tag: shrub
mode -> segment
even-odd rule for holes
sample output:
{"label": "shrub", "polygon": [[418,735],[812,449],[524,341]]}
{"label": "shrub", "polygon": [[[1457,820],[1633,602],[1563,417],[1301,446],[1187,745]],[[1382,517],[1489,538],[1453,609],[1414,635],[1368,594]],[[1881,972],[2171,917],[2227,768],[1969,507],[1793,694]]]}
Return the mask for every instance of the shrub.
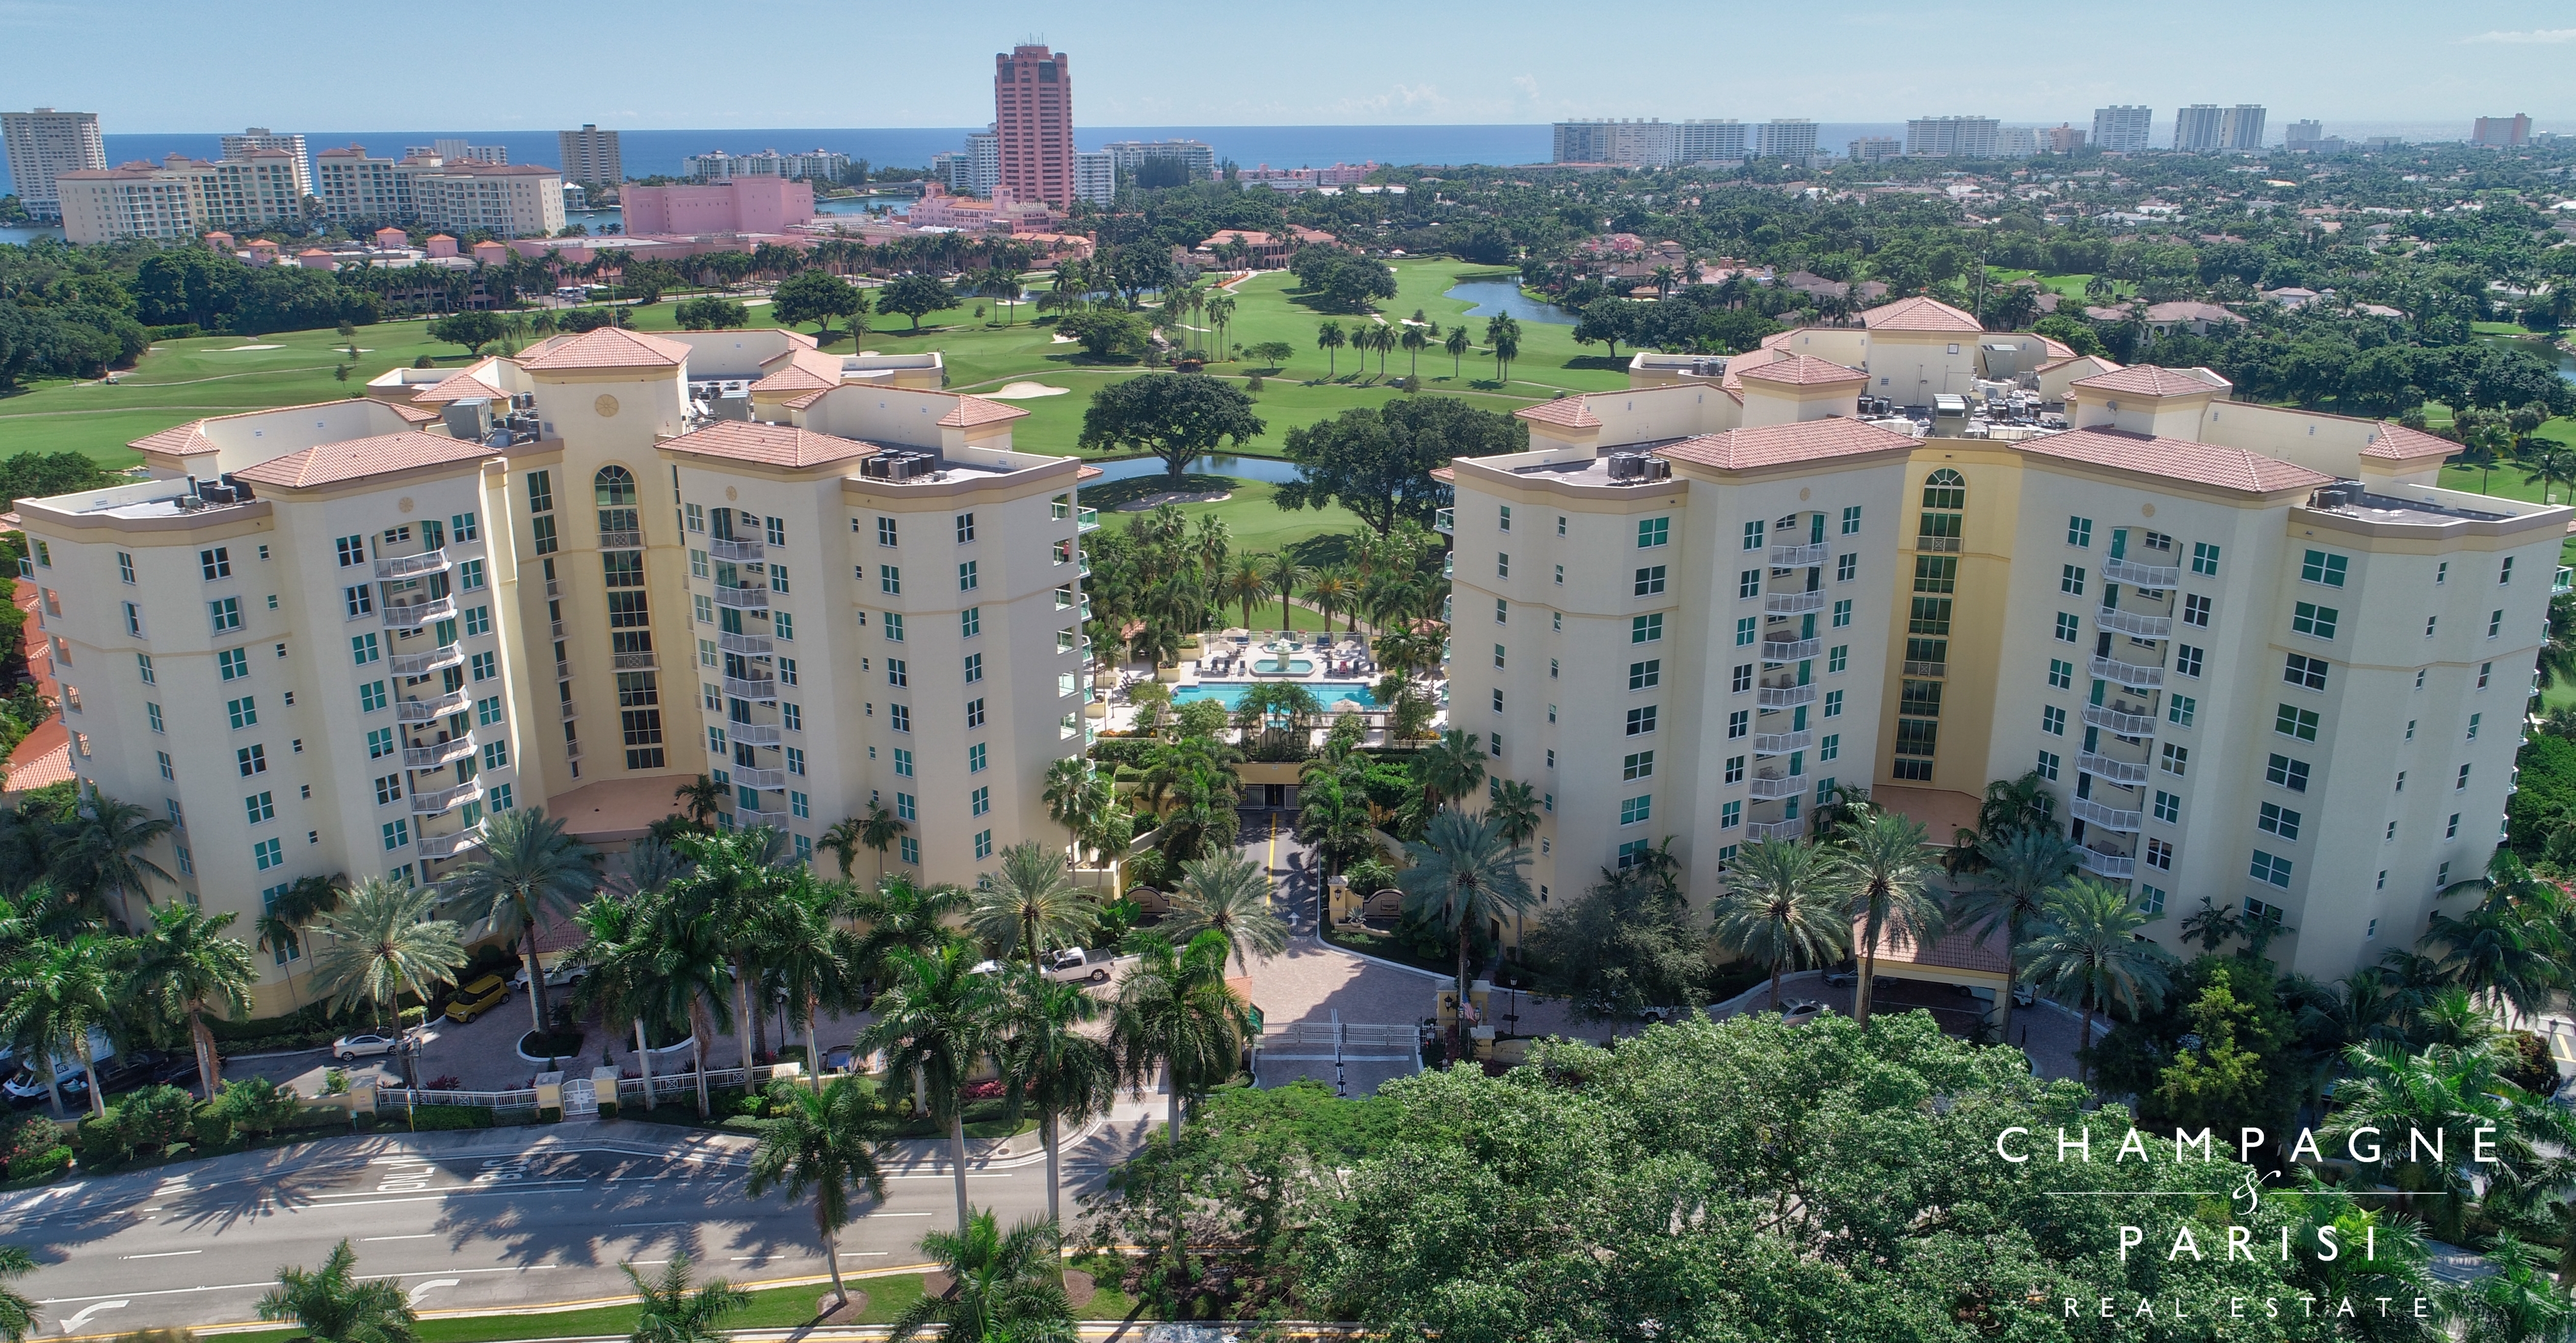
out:
{"label": "shrub", "polygon": [[210,1104],[196,1109],[193,1127],[193,1144],[200,1149],[220,1148],[229,1145],[235,1138],[234,1126],[229,1119],[215,1112]]}
{"label": "shrub", "polygon": [[412,1127],[420,1131],[444,1131],[491,1128],[494,1124],[494,1112],[487,1106],[429,1104],[412,1107],[410,1116]]}
{"label": "shrub", "polygon": [[122,1161],[129,1152],[112,1112],[109,1116],[83,1118],[77,1125],[74,1142],[80,1162],[86,1167],[109,1166]]}
{"label": "shrub", "polygon": [[158,341],[195,338],[204,334],[196,324],[190,323],[150,326],[146,328],[147,336],[154,341]]}
{"label": "shrub", "polygon": [[127,1150],[158,1151],[173,1144],[186,1144],[195,1136],[195,1102],[187,1093],[173,1086],[162,1085],[144,1089],[126,1097],[114,1112],[120,1136]]}
{"label": "shrub", "polygon": [[255,1135],[264,1135],[292,1125],[302,1115],[303,1101],[290,1089],[280,1088],[267,1078],[251,1078],[226,1082],[209,1109],[241,1131]]}
{"label": "shrub", "polygon": [[23,1158],[33,1157],[49,1152],[62,1145],[64,1128],[42,1114],[28,1113],[0,1122],[0,1164],[13,1165]]}
{"label": "shrub", "polygon": [[72,1164],[73,1148],[58,1145],[45,1151],[11,1159],[5,1168],[8,1179],[15,1180],[49,1178],[62,1172]]}

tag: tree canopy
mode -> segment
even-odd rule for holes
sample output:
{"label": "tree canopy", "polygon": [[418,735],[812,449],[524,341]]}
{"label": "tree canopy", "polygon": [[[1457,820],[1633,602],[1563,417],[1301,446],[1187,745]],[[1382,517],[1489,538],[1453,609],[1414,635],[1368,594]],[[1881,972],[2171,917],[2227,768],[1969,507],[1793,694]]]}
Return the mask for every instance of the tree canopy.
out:
{"label": "tree canopy", "polygon": [[1239,445],[1264,433],[1266,423],[1254,413],[1252,399],[1231,383],[1196,373],[1150,373],[1100,388],[1086,411],[1079,446],[1086,451],[1113,448],[1139,449],[1164,459],[1170,479],[1182,478],[1190,462],[1230,440]]}
{"label": "tree canopy", "polygon": [[1449,505],[1452,491],[1429,474],[1456,457],[1484,456],[1528,450],[1528,426],[1508,414],[1482,410],[1461,399],[1445,397],[1411,397],[1351,410],[1316,424],[1291,430],[1285,440],[1285,455],[1300,467],[1300,479],[1280,486],[1274,497],[1283,509],[1320,508],[1338,502],[1383,535],[1402,517],[1428,525],[1437,509]]}

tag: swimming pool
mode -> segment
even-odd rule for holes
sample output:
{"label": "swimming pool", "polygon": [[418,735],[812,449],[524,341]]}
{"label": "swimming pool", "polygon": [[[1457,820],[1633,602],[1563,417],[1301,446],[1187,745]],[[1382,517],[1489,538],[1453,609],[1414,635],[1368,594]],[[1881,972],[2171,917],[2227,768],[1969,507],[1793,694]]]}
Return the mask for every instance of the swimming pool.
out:
{"label": "swimming pool", "polygon": [[[1364,709],[1376,707],[1370,684],[1365,682],[1301,682],[1315,697],[1323,709],[1329,712],[1339,702],[1352,701]],[[1205,699],[1215,700],[1230,710],[1238,708],[1245,692],[1254,682],[1215,681],[1177,689],[1173,697],[1176,704]]]}

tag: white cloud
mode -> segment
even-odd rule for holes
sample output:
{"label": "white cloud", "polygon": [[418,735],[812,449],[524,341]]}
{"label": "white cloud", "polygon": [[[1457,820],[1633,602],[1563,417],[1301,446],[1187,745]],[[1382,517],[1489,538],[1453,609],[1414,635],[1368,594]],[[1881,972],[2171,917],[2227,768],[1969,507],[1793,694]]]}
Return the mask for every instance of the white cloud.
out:
{"label": "white cloud", "polygon": [[2459,40],[2463,44],[2562,44],[2576,42],[2576,28],[2521,31],[2491,31]]}
{"label": "white cloud", "polygon": [[1438,112],[1448,107],[1451,100],[1441,93],[1436,85],[1409,85],[1397,83],[1387,92],[1365,97],[1345,98],[1330,105],[1334,111],[1341,113]]}
{"label": "white cloud", "polygon": [[1523,74],[1514,77],[1511,81],[1512,85],[1520,91],[1521,96],[1533,100],[1539,98],[1539,86],[1533,75]]}

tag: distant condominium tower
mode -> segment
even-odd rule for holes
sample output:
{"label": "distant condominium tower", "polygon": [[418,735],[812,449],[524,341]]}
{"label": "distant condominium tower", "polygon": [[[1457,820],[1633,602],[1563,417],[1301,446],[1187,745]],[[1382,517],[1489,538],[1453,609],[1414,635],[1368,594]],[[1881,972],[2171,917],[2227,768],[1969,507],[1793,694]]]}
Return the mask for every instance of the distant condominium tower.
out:
{"label": "distant condominium tower", "polygon": [[1683,163],[1740,160],[1747,156],[1746,128],[1735,118],[1686,120],[1678,124],[1676,162]]}
{"label": "distant condominium tower", "polygon": [[2193,104],[2178,111],[2174,147],[2178,151],[2201,152],[2258,149],[2262,147],[2266,110],[2262,105],[2242,104],[2224,108],[2213,104]]}
{"label": "distant condominium tower", "polygon": [[[1158,141],[1111,141],[1102,148],[1110,156],[1114,170],[1127,173],[1133,178],[1148,173],[1147,164],[1173,165],[1150,170],[1154,174],[1177,173],[1180,183],[1213,180],[1217,174],[1217,160],[1213,148],[1204,142],[1184,138]],[[1170,185],[1158,177],[1152,185]]]}
{"label": "distant condominium tower", "polygon": [[1994,118],[1973,116],[1939,116],[1912,119],[1907,123],[1906,154],[1911,157],[1993,157],[1997,151],[1999,124]]}
{"label": "distant condominium tower", "polygon": [[1658,120],[1592,119],[1554,124],[1554,161],[1564,163],[1593,163],[1652,168],[1666,167],[1677,161],[1680,126]]}
{"label": "distant condominium tower", "polygon": [[1075,197],[1072,98],[1068,56],[1039,44],[1016,46],[1011,52],[996,55],[995,96],[999,185],[1008,187],[1019,200],[1041,200],[1056,208],[1070,205]]}
{"label": "distant condominium tower", "polygon": [[1791,159],[1804,162],[1812,159],[1817,151],[1817,124],[1811,120],[1802,118],[1776,118],[1755,127],[1755,154],[1760,157]]}
{"label": "distant condominium tower", "polygon": [[2527,114],[2518,113],[2509,118],[2480,116],[2474,123],[2471,143],[2480,146],[2503,147],[2518,147],[2528,144],[2531,120]]}
{"label": "distant condominium tower", "polygon": [[1862,137],[1848,142],[1848,155],[1854,162],[1876,162],[1903,157],[1904,141],[1894,137]]}
{"label": "distant condominium tower", "polygon": [[221,137],[222,156],[224,160],[245,161],[255,150],[281,151],[291,155],[295,187],[299,196],[312,194],[312,178],[305,137],[301,134],[277,134],[266,128],[252,127],[240,134],[227,134]]}
{"label": "distant condominium tower", "polygon": [[2230,150],[2258,150],[2263,148],[2266,110],[2262,105],[2239,104],[2227,110],[2221,121],[2221,135],[2223,147]]}
{"label": "distant condominium tower", "polygon": [[0,113],[0,138],[20,202],[32,217],[58,221],[63,215],[55,181],[59,173],[82,170],[103,171],[107,166],[96,113],[61,112],[47,106],[28,112]]}
{"label": "distant condominium tower", "polygon": [[2116,105],[2097,109],[2093,115],[2092,142],[2103,151],[2136,152],[2148,149],[2152,113],[2149,107],[2141,105]]}
{"label": "distant condominium tower", "polygon": [[2053,154],[2071,154],[2084,145],[2087,133],[2061,122],[2060,127],[2042,130],[2038,134],[2041,150]]}
{"label": "distant condominium tower", "polygon": [[1115,165],[1111,154],[1107,150],[1078,152],[1075,156],[1076,196],[1078,200],[1105,207],[1115,202]]}
{"label": "distant condominium tower", "polygon": [[620,134],[615,130],[601,131],[595,124],[586,123],[578,130],[558,131],[561,168],[566,180],[572,183],[613,185],[623,180]]}

